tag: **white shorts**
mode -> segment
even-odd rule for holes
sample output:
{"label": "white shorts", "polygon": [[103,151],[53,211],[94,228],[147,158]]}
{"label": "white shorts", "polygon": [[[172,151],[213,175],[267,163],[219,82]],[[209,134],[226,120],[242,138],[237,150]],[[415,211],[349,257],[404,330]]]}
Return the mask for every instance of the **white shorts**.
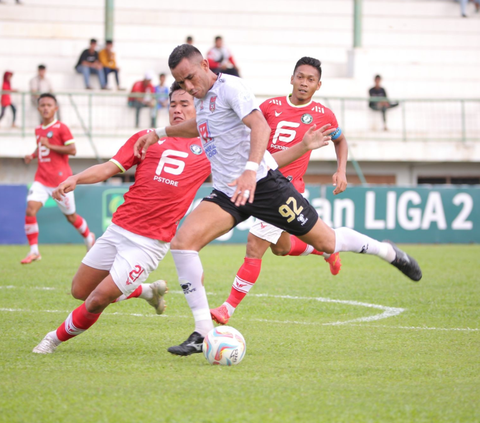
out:
{"label": "white shorts", "polygon": [[[51,195],[56,188],[45,186],[38,181],[34,181],[31,187],[27,196],[27,202],[32,201],[41,202],[43,206]],[[73,191],[66,194],[62,201],[58,201],[54,199],[59,207],[63,214],[68,215],[74,214],[76,210],[75,204],[75,200]]]}
{"label": "white shorts", "polygon": [[284,231],[276,226],[270,224],[259,219],[255,219],[255,221],[250,229],[250,233],[251,233],[259,238],[267,241],[275,245]]}
{"label": "white shorts", "polygon": [[82,261],[83,264],[96,269],[109,271],[115,283],[124,295],[128,295],[134,291],[141,283],[145,282],[151,272],[156,269],[159,263],[165,256],[169,249],[170,243],[157,240],[138,235],[126,230],[115,224],[111,224],[86,255]]}

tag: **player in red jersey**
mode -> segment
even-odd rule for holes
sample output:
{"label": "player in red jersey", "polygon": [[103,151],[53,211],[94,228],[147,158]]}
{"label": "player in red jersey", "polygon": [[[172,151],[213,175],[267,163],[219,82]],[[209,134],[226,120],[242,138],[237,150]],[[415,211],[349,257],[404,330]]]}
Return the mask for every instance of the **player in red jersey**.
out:
{"label": "player in red jersey", "polygon": [[[331,136],[337,156],[337,170],[333,177],[333,182],[336,187],[334,191],[335,195],[344,191],[347,185],[346,170],[348,151],[346,138],[339,127],[335,115],[331,110],[319,103],[312,100],[313,95],[321,88],[321,64],[319,60],[303,56],[296,64],[290,81],[293,87],[292,94],[267,100],[259,106],[271,129],[271,133],[267,149],[271,153],[287,150],[301,141],[306,131],[313,125],[322,126],[328,124],[337,129]],[[282,256],[290,255],[294,256],[314,254],[323,256],[330,266],[331,273],[335,275],[339,273],[341,265],[339,253],[329,254],[318,251],[298,238],[266,222],[257,219],[249,232],[244,262],[237,273],[228,299],[219,307],[211,310],[211,316],[218,324],[226,324],[237,307],[253,286],[260,274],[262,258],[269,246],[274,254]],[[305,184],[303,179],[311,154],[311,150],[280,170],[301,194],[305,192]]]}
{"label": "player in red jersey", "polygon": [[[166,291],[165,281],[158,281],[152,284],[142,284],[166,254],[179,222],[186,213],[199,187],[210,173],[210,165],[198,138],[187,139],[168,137],[160,139],[157,144],[151,147],[143,161],[134,156],[133,146],[139,138],[151,130],[144,130],[132,136],[109,162],[91,167],[77,175],[71,176],[56,189],[53,195],[58,199],[75,189],[77,184],[90,184],[103,181],[136,165],[135,182],[124,196],[125,201],[114,214],[111,225],[84,258],[72,282],[72,296],[86,301],[71,313],[59,327],[46,335],[32,352],[44,354],[53,353],[59,344],[82,333],[95,323],[105,308],[111,303],[135,297],[146,299],[161,315],[165,307],[163,296]],[[192,96],[179,88],[178,84],[174,84],[170,96],[170,125],[177,125],[195,116],[195,109]],[[327,128],[316,130],[309,131],[310,138],[304,137],[307,142],[295,151],[283,152],[276,156],[280,162],[287,163],[305,152],[304,147],[317,148],[326,145],[322,132]]]}
{"label": "player in red jersey", "polygon": [[[36,217],[38,212],[58,185],[73,173],[69,165],[69,155],[76,155],[75,141],[68,127],[55,119],[55,114],[58,110],[56,98],[51,94],[45,93],[38,98],[38,109],[42,117],[42,124],[35,129],[37,147],[33,154],[25,156],[25,163],[29,164],[34,158],[38,158],[38,168],[27,198],[27,205],[25,223],[25,230],[30,246],[30,253],[20,262],[24,265],[42,259],[38,247],[38,240],[39,230]],[[71,192],[60,200],[56,200],[60,209],[67,219],[83,237],[88,251],[94,243],[96,236],[89,230],[86,220],[76,213],[74,194]]]}

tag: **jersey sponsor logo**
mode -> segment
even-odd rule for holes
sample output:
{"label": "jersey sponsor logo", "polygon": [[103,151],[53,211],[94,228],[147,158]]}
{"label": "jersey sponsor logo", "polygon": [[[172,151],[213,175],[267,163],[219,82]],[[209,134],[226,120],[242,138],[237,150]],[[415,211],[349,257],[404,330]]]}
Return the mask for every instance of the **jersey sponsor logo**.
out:
{"label": "jersey sponsor logo", "polygon": [[324,109],[323,107],[315,106],[310,109],[315,112],[321,113],[325,113]]}
{"label": "jersey sponsor logo", "polygon": [[279,112],[275,111],[274,114],[275,112],[275,117],[279,117],[283,112]]}
{"label": "jersey sponsor logo", "polygon": [[302,115],[301,120],[304,124],[309,124],[313,122],[313,118],[310,114],[306,113],[307,114]]}
{"label": "jersey sponsor logo", "polygon": [[275,133],[272,140],[272,144],[276,144],[277,141],[284,142],[288,143],[293,141],[296,136],[296,131],[292,128],[298,128],[301,124],[292,122],[284,121],[280,121],[277,126]]}
{"label": "jersey sponsor logo", "polygon": [[217,96],[213,96],[210,98],[209,109],[212,113],[215,111],[216,107],[216,102]]}
{"label": "jersey sponsor logo", "polygon": [[190,146],[190,150],[191,150],[193,154],[197,155],[201,155],[203,150],[202,149],[201,147],[195,144],[193,144]]}
{"label": "jersey sponsor logo", "polygon": [[281,106],[282,104],[281,100],[275,99],[273,99],[269,101],[269,103]]}
{"label": "jersey sponsor logo", "polygon": [[141,275],[144,271],[144,269],[139,265],[135,265],[133,269],[129,273],[129,277],[126,282],[126,285],[129,285],[135,282]]}
{"label": "jersey sponsor logo", "polygon": [[180,175],[185,168],[185,162],[181,160],[176,159],[175,157],[184,158],[188,158],[188,153],[169,149],[163,152],[156,170],[156,175],[161,175],[162,171],[173,175]]}
{"label": "jersey sponsor logo", "polygon": [[52,160],[50,159],[52,158],[48,157],[50,153],[50,149],[40,143],[38,143],[38,150],[37,152],[38,156],[38,160],[41,162],[49,162]]}

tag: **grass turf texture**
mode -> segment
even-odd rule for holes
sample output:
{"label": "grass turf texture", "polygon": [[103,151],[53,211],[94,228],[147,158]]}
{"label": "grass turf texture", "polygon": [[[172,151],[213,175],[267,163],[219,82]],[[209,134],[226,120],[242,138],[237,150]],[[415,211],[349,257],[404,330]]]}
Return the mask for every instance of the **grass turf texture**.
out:
{"label": "grass turf texture", "polygon": [[[162,278],[170,283],[166,316],[156,316],[146,301],[135,299],[111,305],[90,330],[60,346],[54,354],[45,356],[30,352],[48,331],[55,329],[80,302],[72,299],[69,293],[70,282],[85,251],[79,246],[41,246],[43,260],[28,266],[19,265],[28,248],[23,247],[0,247],[0,422],[324,422],[480,422],[480,283],[480,246],[407,246],[406,250],[417,258],[423,269],[423,280],[417,284],[411,282],[398,271],[375,257],[342,254],[343,268],[337,277],[331,276],[323,259],[315,256],[282,258],[266,254],[260,280],[229,322],[247,338],[247,352],[242,364],[231,368],[210,366],[200,354],[184,358],[170,355],[165,349],[184,340],[192,331],[193,319],[177,284],[174,266],[170,254],[149,278],[150,282]],[[235,272],[243,260],[244,246],[210,246],[201,252],[210,306],[219,306],[228,294]],[[382,310],[338,303],[318,302],[317,297],[362,302],[406,309],[402,314],[382,320],[338,325],[327,324],[380,314]],[[304,299],[287,299],[274,296],[298,296]],[[476,331],[456,330],[474,327]]]}

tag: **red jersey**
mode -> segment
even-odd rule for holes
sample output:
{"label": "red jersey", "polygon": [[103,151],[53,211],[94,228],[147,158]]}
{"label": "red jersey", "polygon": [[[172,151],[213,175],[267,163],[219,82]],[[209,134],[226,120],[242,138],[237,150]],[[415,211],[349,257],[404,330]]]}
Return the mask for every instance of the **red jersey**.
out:
{"label": "red jersey", "polygon": [[134,135],[123,145],[115,156],[111,159],[123,172],[136,165],[135,182],[124,196],[125,201],[113,215],[112,222],[121,227],[133,233],[169,243],[175,234],[179,222],[185,215],[193,201],[198,189],[210,173],[210,164],[198,138],[191,139],[173,138],[168,137],[160,140],[149,148],[143,161],[134,156],[134,145],[138,138],[152,130],[143,130]]}
{"label": "red jersey", "polygon": [[[271,133],[267,149],[272,154],[281,150],[285,150],[296,144],[301,142],[306,131],[313,125],[317,125],[317,129],[329,123],[331,124],[331,128],[338,128],[338,123],[332,111],[318,102],[312,101],[305,105],[297,106],[291,103],[289,97],[282,96],[270,99],[261,104],[260,108],[271,129]],[[292,182],[297,190],[302,194],[305,189],[305,184],[303,180],[303,176],[307,169],[309,160],[311,155],[311,150],[295,161],[280,169],[284,176],[291,177]]]}
{"label": "red jersey", "polygon": [[35,176],[35,180],[48,187],[56,187],[67,178],[73,174],[69,165],[69,155],[58,153],[44,146],[39,142],[40,138],[45,137],[49,139],[49,143],[53,145],[60,146],[69,145],[75,142],[69,128],[64,124],[56,120],[45,127],[41,126],[36,127],[35,132],[36,140],[37,144],[38,168]]}
{"label": "red jersey", "polygon": [[[132,93],[153,93],[156,91],[155,90],[154,86],[150,83],[146,86],[144,85],[143,81],[137,81],[137,83],[136,81],[132,87],[131,92]],[[130,97],[129,96],[128,101],[140,100],[139,101],[143,99],[140,97]]]}

